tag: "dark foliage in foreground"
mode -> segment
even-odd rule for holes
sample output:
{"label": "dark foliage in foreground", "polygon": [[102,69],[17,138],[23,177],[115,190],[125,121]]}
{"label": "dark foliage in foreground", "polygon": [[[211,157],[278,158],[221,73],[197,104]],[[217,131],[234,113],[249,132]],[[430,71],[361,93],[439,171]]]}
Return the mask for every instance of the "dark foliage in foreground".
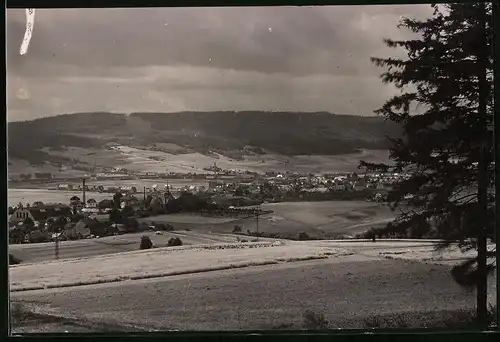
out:
{"label": "dark foliage in foreground", "polygon": [[[456,310],[441,310],[417,312],[401,312],[371,315],[365,318],[358,319],[341,322],[330,322],[324,314],[310,310],[304,311],[302,322],[302,328],[309,330],[317,330],[340,329],[348,327],[355,327],[359,329],[409,329],[430,328],[457,329],[461,330],[480,329],[481,325],[478,322],[473,309],[460,309]],[[496,307],[490,307],[488,311],[487,322],[488,327],[496,327]],[[275,329],[281,328],[276,325]],[[281,326],[286,326],[282,322]]]}
{"label": "dark foliage in foreground", "polygon": [[[389,139],[391,146],[391,159],[395,162],[394,166],[360,163],[362,168],[395,172],[411,171],[411,176],[397,183],[386,198],[393,208],[401,211],[395,221],[384,229],[370,232],[374,236],[384,236],[434,237],[444,240],[440,247],[444,248],[457,241],[464,250],[478,248],[477,260],[468,261],[454,268],[452,274],[460,285],[477,287],[478,317],[486,318],[487,272],[495,267],[487,264],[487,256],[494,256],[496,251],[487,251],[486,238],[493,238],[494,219],[493,88],[492,9],[489,3],[433,5],[434,13],[432,18],[422,21],[404,18],[399,25],[421,36],[417,39],[398,41],[386,39],[386,46],[393,48],[404,48],[407,53],[407,59],[391,58],[371,58],[375,64],[387,69],[382,75],[383,83],[393,83],[402,93],[390,99],[376,112],[388,120],[401,125],[403,129],[403,137]],[[402,210],[401,204],[407,205],[410,209]]]}
{"label": "dark foliage in foreground", "polygon": [[303,327],[308,330],[327,329],[329,324],[328,320],[325,318],[324,314],[315,312],[310,310],[307,310],[303,315]]}
{"label": "dark foliage in foreground", "polygon": [[[384,82],[394,84],[404,92],[390,99],[377,112],[388,120],[402,124],[404,133],[402,138],[390,138],[391,148],[391,158],[397,163],[393,166],[360,163],[362,168],[403,172],[410,169],[411,177],[398,183],[388,194],[388,200],[395,209],[402,210],[402,204],[409,204],[410,210],[401,211],[396,221],[387,228],[387,232],[406,233],[415,236],[431,233],[436,237],[448,240],[463,240],[476,237],[478,217],[486,213],[489,236],[493,233],[493,183],[492,86],[491,73],[492,69],[491,40],[491,26],[484,31],[477,19],[485,9],[477,4],[458,5],[445,5],[451,12],[445,15],[437,6],[434,17],[426,21],[403,19],[400,26],[422,35],[422,39],[405,41],[386,40],[387,45],[394,48],[401,47],[408,51],[408,60],[372,58],[375,63],[388,69],[382,76]],[[483,213],[478,202],[478,188],[481,181],[479,166],[482,146],[484,151],[486,170],[484,174],[489,191],[487,196],[488,210]],[[480,112],[478,107],[481,100],[479,90],[481,78],[485,78],[483,94],[486,113]],[[420,114],[409,110],[417,105],[426,106],[427,110]],[[487,22],[491,23],[491,9],[486,12]],[[485,40],[484,45],[479,45],[481,34]],[[484,58],[484,63],[480,65],[477,58]],[[416,90],[408,90],[411,84],[415,85]],[[413,195],[411,199],[405,197],[409,194]]]}
{"label": "dark foliage in foreground", "polygon": [[[476,318],[474,310],[460,310],[446,310],[430,312],[414,313],[396,313],[384,315],[374,315],[364,320],[364,328],[373,329],[382,329],[393,328],[397,329],[414,328],[434,328],[457,329],[479,329],[481,327]],[[491,307],[488,313],[488,326],[496,326],[496,308]]]}

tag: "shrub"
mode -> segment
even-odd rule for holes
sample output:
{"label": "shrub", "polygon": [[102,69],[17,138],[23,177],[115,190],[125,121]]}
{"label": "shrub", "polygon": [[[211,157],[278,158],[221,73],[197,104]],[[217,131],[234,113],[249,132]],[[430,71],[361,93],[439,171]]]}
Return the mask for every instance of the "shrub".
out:
{"label": "shrub", "polygon": [[12,265],[20,264],[21,262],[22,261],[11,254],[9,254],[9,264]]}
{"label": "shrub", "polygon": [[242,230],[242,229],[239,225],[235,225],[233,229],[233,233],[241,232]]}
{"label": "shrub", "polygon": [[151,249],[153,245],[149,237],[147,236],[142,236],[140,245],[140,249],[143,250],[147,249]]}
{"label": "shrub", "polygon": [[173,226],[174,225],[168,224],[165,225],[165,230],[168,231],[173,231],[175,230]]}
{"label": "shrub", "polygon": [[298,234],[298,240],[302,241],[305,240],[309,240],[310,238],[308,234],[304,232],[302,232]]}
{"label": "shrub", "polygon": [[172,237],[174,238],[170,238],[168,242],[168,246],[182,246],[182,242],[180,238],[178,237]]}
{"label": "shrub", "polygon": [[163,223],[159,223],[155,225],[155,229],[161,231],[165,231],[167,230],[167,226]]}
{"label": "shrub", "polygon": [[17,302],[15,303],[11,302],[10,305],[10,312],[11,320],[14,322],[18,323],[26,320],[29,319],[30,314],[23,306],[23,305]]}
{"label": "shrub", "polygon": [[143,222],[141,223],[140,223],[139,227],[139,231],[145,231],[149,230],[149,224],[145,223],[147,222]]}
{"label": "shrub", "polygon": [[304,329],[310,330],[317,329],[327,329],[328,327],[329,322],[328,321],[322,313],[317,313],[310,310],[307,310],[303,315],[303,325]]}

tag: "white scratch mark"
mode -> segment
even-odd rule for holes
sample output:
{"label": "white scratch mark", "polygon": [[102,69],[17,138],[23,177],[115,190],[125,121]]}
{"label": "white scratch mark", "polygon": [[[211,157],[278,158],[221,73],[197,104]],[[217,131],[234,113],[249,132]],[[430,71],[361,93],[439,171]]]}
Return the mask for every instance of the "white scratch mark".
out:
{"label": "white scratch mark", "polygon": [[35,11],[35,9],[29,8],[31,9],[26,9],[26,28],[24,38],[22,44],[21,43],[20,54],[22,55],[26,54],[28,49],[31,38],[34,25]]}

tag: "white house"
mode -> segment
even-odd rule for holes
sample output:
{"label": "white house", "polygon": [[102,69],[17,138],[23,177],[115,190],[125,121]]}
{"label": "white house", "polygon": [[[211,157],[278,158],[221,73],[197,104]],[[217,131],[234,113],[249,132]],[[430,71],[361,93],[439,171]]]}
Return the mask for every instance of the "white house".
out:
{"label": "white house", "polygon": [[91,198],[91,199],[88,200],[86,204],[86,208],[97,208],[98,206],[98,204],[96,200]]}
{"label": "white house", "polygon": [[36,221],[29,209],[25,208],[19,208],[15,210],[15,211],[9,218],[9,225],[16,225],[20,222],[22,222],[27,218],[29,217],[34,222]]}

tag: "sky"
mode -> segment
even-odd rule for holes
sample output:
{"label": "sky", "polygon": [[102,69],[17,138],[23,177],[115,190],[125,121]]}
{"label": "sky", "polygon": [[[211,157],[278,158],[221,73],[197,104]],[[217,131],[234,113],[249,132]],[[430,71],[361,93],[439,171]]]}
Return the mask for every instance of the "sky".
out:
{"label": "sky", "polygon": [[217,111],[222,110],[307,111],[326,111],[339,114],[370,115],[398,91],[391,85],[384,85],[379,77],[384,70],[370,63],[370,57],[404,56],[404,52],[384,47],[383,38],[402,39],[413,37],[410,32],[396,28],[401,17],[425,18],[433,14],[430,5],[402,5],[394,6],[265,7],[221,8],[58,9],[37,9],[32,39],[27,54],[21,56],[19,52],[25,29],[25,11],[7,9],[7,99],[8,121],[22,121],[68,113],[102,111],[126,113],[139,112]]}

